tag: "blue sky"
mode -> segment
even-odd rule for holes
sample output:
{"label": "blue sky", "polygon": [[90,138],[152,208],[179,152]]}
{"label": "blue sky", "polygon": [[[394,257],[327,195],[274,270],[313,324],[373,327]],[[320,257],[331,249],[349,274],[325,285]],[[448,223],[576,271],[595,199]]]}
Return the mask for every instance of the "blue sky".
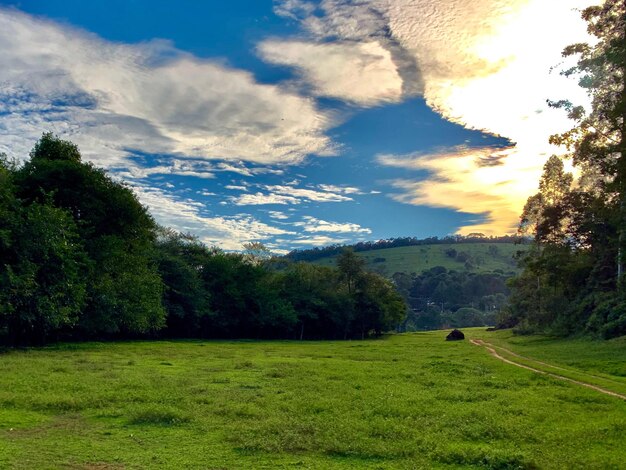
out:
{"label": "blue sky", "polygon": [[584,37],[584,26],[572,6],[585,6],[585,2],[522,0],[482,0],[469,3],[459,0],[374,0],[356,3],[345,0],[234,0],[223,2],[123,0],[107,1],[0,1],[0,151],[22,159],[41,133],[49,130],[78,143],[85,157],[132,185],[160,223],[197,234],[204,242],[235,251],[246,241],[260,241],[276,251],[402,236],[422,237],[474,232],[500,234],[513,232],[524,201],[535,189],[542,164],[553,150],[547,144],[547,136],[568,126],[560,115],[546,107],[545,98],[573,97],[585,101],[578,90],[549,68],[560,63],[559,51],[567,44]]}

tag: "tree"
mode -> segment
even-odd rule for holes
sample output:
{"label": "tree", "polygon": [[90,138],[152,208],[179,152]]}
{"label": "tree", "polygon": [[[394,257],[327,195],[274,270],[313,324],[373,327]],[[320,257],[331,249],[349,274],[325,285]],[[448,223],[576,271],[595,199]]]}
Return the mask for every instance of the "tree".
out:
{"label": "tree", "polygon": [[87,304],[78,323],[86,335],[142,333],[159,329],[164,324],[165,312],[162,305],[162,283],[153,258],[156,224],[145,208],[139,202],[131,189],[113,180],[102,170],[82,161],[77,147],[72,143],[49,134],[44,134],[31,153],[31,158],[14,175],[16,194],[25,205],[48,204],[69,213],[74,222],[88,258]]}
{"label": "tree", "polygon": [[538,246],[545,242],[560,243],[564,240],[566,227],[567,201],[573,180],[573,174],[565,172],[562,160],[553,154],[544,165],[543,172],[539,184],[539,192],[528,198],[521,217],[519,228],[519,232],[524,235],[529,233],[533,235]]}
{"label": "tree", "polygon": [[163,297],[163,304],[167,314],[167,331],[169,335],[185,337],[202,336],[205,332],[206,324],[212,315],[210,307],[211,296],[202,279],[202,271],[210,252],[197,238],[189,234],[179,233],[173,230],[161,228],[157,239],[155,255],[159,273],[163,281],[164,286]]}
{"label": "tree", "polygon": [[341,254],[337,258],[337,266],[343,278],[347,282],[348,291],[350,294],[354,292],[356,282],[359,276],[364,272],[365,260],[361,257],[355,254],[353,250],[349,249],[344,249]]}
{"label": "tree", "polygon": [[14,168],[2,160],[0,164],[0,261],[0,331],[4,328],[10,342],[17,345],[35,342],[42,343],[52,334],[66,328],[71,328],[76,324],[86,300],[86,286],[85,279],[87,259],[77,233],[77,227],[68,212],[45,204],[36,203],[25,207],[15,196],[13,182]]}
{"label": "tree", "polygon": [[73,143],[59,139],[52,132],[48,132],[43,134],[40,140],[35,145],[30,154],[31,159],[41,159],[51,161],[57,160],[62,161],[67,161],[77,163],[81,163],[81,156],[78,147]]}
{"label": "tree", "polygon": [[258,241],[254,242],[243,243],[244,255],[247,261],[254,264],[262,264],[268,261],[272,256],[271,251],[262,243]]}
{"label": "tree", "polygon": [[585,173],[596,175],[598,186],[605,191],[605,201],[617,201],[617,216],[616,220],[618,239],[617,269],[618,285],[622,282],[626,260],[626,121],[624,117],[626,112],[626,5],[622,0],[606,0],[602,5],[590,7],[584,10],[582,16],[588,25],[588,32],[598,40],[593,44],[581,43],[568,46],[563,52],[563,56],[579,56],[576,66],[563,73],[568,76],[578,76],[580,86],[586,89],[591,98],[591,109],[587,113],[582,106],[574,106],[566,100],[550,103],[554,106],[565,108],[577,125],[569,131],[551,137],[550,142],[559,145],[565,145],[573,159],[574,164],[582,168]]}

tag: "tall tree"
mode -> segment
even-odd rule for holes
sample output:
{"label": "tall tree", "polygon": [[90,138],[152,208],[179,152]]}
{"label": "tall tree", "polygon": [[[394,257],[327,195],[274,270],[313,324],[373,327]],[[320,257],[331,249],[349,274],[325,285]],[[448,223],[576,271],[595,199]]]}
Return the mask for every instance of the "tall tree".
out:
{"label": "tall tree", "polygon": [[618,237],[617,266],[618,284],[621,284],[626,262],[626,123],[624,117],[626,113],[626,3],[622,0],[606,0],[603,4],[585,9],[582,16],[588,25],[588,32],[598,40],[592,44],[584,43],[574,44],[565,48],[563,56],[578,56],[578,64],[563,73],[579,77],[579,85],[586,89],[591,98],[591,108],[587,113],[582,106],[573,106],[569,101],[560,101],[551,104],[567,109],[576,126],[568,132],[550,137],[551,142],[568,148],[575,164],[588,173],[594,173],[601,179],[600,184],[606,191],[608,200],[615,199],[618,207],[617,228]]}
{"label": "tall tree", "polygon": [[156,237],[156,224],[145,208],[140,203],[130,188],[112,179],[104,171],[82,161],[76,145],[48,133],[43,135],[30,154],[30,159],[15,174],[16,195],[27,205],[36,204],[47,204],[70,213],[89,258],[91,267],[88,277],[88,302],[79,323],[87,334],[145,333],[160,328],[164,322],[165,314],[162,304],[162,282],[157,270],[153,255],[154,242]]}
{"label": "tall tree", "polygon": [[351,249],[344,249],[341,254],[337,258],[337,266],[342,276],[347,283],[349,294],[353,293],[355,289],[355,285],[360,275],[364,274],[365,260],[361,257],[355,254],[355,252]]}
{"label": "tall tree", "polygon": [[573,175],[564,171],[564,166],[562,160],[554,155],[548,159],[543,168],[543,172],[539,184],[539,192],[528,199],[523,211],[519,228],[520,233],[525,234],[530,232],[539,246],[543,242],[557,243],[562,242],[565,236],[566,227],[567,201],[573,180]]}

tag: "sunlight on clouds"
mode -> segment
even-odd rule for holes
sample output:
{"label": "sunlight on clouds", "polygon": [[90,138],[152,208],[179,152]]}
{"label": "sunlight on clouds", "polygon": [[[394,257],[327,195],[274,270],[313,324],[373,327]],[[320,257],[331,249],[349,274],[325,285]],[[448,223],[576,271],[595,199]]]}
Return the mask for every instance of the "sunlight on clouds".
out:
{"label": "sunlight on clouds", "polygon": [[429,0],[373,0],[355,3],[347,0],[324,0],[319,4],[323,14],[311,15],[306,8],[301,8],[291,16],[298,17],[313,41],[360,41],[365,44],[376,38],[391,51],[397,64],[406,63],[408,55],[417,64],[412,72],[404,66],[402,80],[415,82],[429,105],[447,119],[467,127],[507,138],[514,143],[512,147],[499,151],[498,165],[484,166],[480,159],[493,153],[494,149],[459,149],[406,159],[389,156],[379,158],[382,164],[406,165],[428,171],[430,175],[426,181],[397,180],[394,185],[405,193],[393,197],[407,203],[450,208],[477,215],[477,224],[460,228],[459,232],[478,231],[489,233],[509,232],[514,228],[526,198],[536,190],[542,166],[549,155],[558,151],[547,144],[548,137],[571,126],[561,111],[548,108],[545,100],[567,98],[584,105],[589,101],[576,83],[549,70],[562,64],[561,51],[567,44],[588,40],[579,10],[589,5],[591,1],[575,0]]}
{"label": "sunlight on clouds", "polygon": [[[511,7],[502,9],[488,20],[488,34],[470,30],[473,39],[460,48],[448,48],[449,60],[457,53],[468,56],[460,70],[450,67],[424,67],[425,97],[428,104],[448,118],[465,126],[508,138],[517,145],[502,152],[497,166],[481,166],[479,156],[491,153],[492,149],[463,150],[456,153],[424,157],[418,166],[431,172],[431,179],[403,187],[407,191],[403,197],[412,203],[453,208],[466,213],[485,214],[485,220],[478,224],[459,228],[460,233],[476,231],[491,234],[499,234],[513,231],[527,197],[536,191],[542,166],[549,155],[558,151],[547,143],[550,134],[563,131],[571,126],[562,111],[549,108],[545,99],[569,98],[586,104],[587,99],[576,83],[548,70],[561,62],[560,52],[566,44],[586,40],[585,26],[574,6],[584,7],[589,2],[520,0],[498,3]],[[393,31],[410,43],[412,36],[400,27]],[[483,61],[486,67],[475,67]],[[558,22],[558,34],[553,30]]]}
{"label": "sunlight on clouds", "polygon": [[415,170],[426,170],[435,176],[423,181],[404,179],[393,181],[392,185],[403,192],[393,196],[397,201],[412,204],[461,209],[465,212],[479,216],[478,221],[485,215],[487,219],[482,223],[477,223],[461,229],[461,233],[480,232],[490,235],[499,235],[514,231],[519,214],[516,208],[524,205],[526,195],[535,191],[540,173],[533,161],[511,158],[514,148],[510,147],[502,149],[485,148],[479,149],[455,148],[448,151],[427,155],[412,155],[402,156],[384,155],[378,156],[378,161],[385,165]]}

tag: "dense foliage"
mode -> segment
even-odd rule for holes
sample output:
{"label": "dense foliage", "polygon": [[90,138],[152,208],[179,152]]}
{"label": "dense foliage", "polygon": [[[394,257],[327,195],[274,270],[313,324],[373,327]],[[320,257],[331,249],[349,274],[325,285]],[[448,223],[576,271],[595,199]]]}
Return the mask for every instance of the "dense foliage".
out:
{"label": "dense foliage", "polygon": [[443,267],[438,266],[419,274],[394,273],[393,279],[400,293],[405,299],[411,310],[401,327],[403,331],[424,330],[453,327],[466,327],[495,325],[497,316],[507,303],[509,292],[506,282],[511,276],[502,272],[484,273],[473,273],[450,271]]}
{"label": "dense foliage", "polygon": [[588,8],[581,15],[588,23],[588,32],[598,40],[592,44],[575,44],[564,49],[564,56],[578,56],[578,65],[563,73],[578,77],[580,85],[586,89],[591,99],[591,108],[587,110],[563,100],[551,104],[566,109],[576,124],[570,131],[551,137],[553,143],[565,146],[580,175],[577,181],[564,171],[563,162],[557,157],[551,157],[546,163],[537,194],[528,199],[521,220],[520,231],[534,235],[534,247],[523,260],[524,272],[511,282],[512,292],[510,309],[500,320],[503,325],[518,325],[518,331],[540,330],[558,334],[570,334],[584,332],[610,337],[626,334],[626,160],[626,74],[626,7],[623,1],[607,0],[602,5]]}
{"label": "dense foliage", "polygon": [[27,162],[20,166],[0,158],[0,341],[16,345],[38,343],[59,339],[116,338],[144,336],[193,337],[298,338],[362,338],[395,328],[406,316],[406,305],[391,283],[378,275],[366,272],[359,258],[348,250],[340,256],[337,269],[296,263],[277,269],[258,244],[251,244],[245,254],[227,253],[204,245],[192,236],[159,227],[128,186],[114,180],[102,170],[82,161],[77,146],[45,133],[33,150]]}

